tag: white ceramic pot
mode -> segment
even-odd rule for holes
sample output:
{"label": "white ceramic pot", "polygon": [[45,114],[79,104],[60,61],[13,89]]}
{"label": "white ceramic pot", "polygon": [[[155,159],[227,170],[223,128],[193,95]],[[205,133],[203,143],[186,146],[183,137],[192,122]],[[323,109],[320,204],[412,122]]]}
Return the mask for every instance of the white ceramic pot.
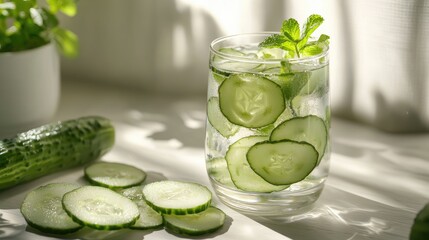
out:
{"label": "white ceramic pot", "polygon": [[38,48],[20,52],[10,53],[0,53],[0,138],[10,137],[17,133],[24,131],[48,122],[52,118],[56,111],[58,105],[60,94],[60,68],[59,57],[55,45],[51,43]]}

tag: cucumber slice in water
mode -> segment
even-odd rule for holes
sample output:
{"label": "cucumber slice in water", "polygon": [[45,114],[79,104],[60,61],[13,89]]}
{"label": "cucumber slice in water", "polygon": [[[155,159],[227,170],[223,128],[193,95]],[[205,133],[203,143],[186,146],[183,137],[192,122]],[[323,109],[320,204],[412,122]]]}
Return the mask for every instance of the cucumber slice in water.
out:
{"label": "cucumber slice in water", "polygon": [[266,78],[250,74],[234,74],[223,81],[218,90],[219,94],[219,100],[220,110],[229,121],[235,124],[249,128],[259,128],[275,122],[276,120],[285,109],[285,102],[282,91],[279,85]]}
{"label": "cucumber slice in water", "polygon": [[196,183],[168,180],[163,181],[154,182],[144,186],[143,191],[147,204],[157,211],[163,214],[169,214],[182,215],[196,213],[203,211],[209,207],[211,202],[212,196],[210,190],[204,186]]}
{"label": "cucumber slice in water", "polygon": [[287,140],[283,140],[278,142],[265,142],[257,143],[248,150],[247,155],[247,159],[251,168],[260,176],[268,182],[277,185],[292,184],[303,180],[316,166],[318,157],[318,153],[313,146],[305,142],[298,142]]}
{"label": "cucumber slice in water", "polygon": [[215,67],[219,70],[223,72],[244,72],[253,71],[257,72],[258,70],[263,64],[255,62],[235,61],[231,59],[238,57],[242,59],[257,60],[257,54],[247,54],[236,49],[232,48],[222,48],[217,51],[221,53],[220,55],[215,55],[212,62]]}
{"label": "cucumber slice in water", "polygon": [[75,222],[95,229],[104,230],[111,230],[124,228],[132,226],[139,217],[139,210],[137,206],[134,202],[118,193],[107,188],[96,186],[85,186],[80,188],[79,188],[65,194],[62,200],[64,210],[72,217]]}
{"label": "cucumber slice in water", "polygon": [[251,169],[247,160],[246,155],[249,149],[254,145],[259,142],[266,141],[268,137],[264,136],[250,136],[241,139],[236,142],[230,146],[226,154],[226,160],[228,165],[228,169],[230,173],[232,180],[235,186],[240,189],[245,191],[258,192],[270,192],[279,191],[287,188],[288,185],[281,186],[277,186],[269,183]]}
{"label": "cucumber slice in water", "polygon": [[85,177],[93,184],[114,189],[119,188],[125,188],[138,185],[144,181],[146,177],[146,173],[142,170],[132,166],[120,163],[106,162],[97,162],[87,167],[84,171]]}
{"label": "cucumber slice in water", "polygon": [[220,48],[218,51],[224,54],[232,56],[239,56],[243,57],[247,55],[246,54],[236,49],[232,48]]}
{"label": "cucumber slice in water", "polygon": [[228,170],[227,161],[223,158],[213,158],[215,159],[211,159],[206,163],[208,172],[211,177],[218,182],[232,188],[236,188],[236,187],[232,181],[231,176]]}
{"label": "cucumber slice in water", "polygon": [[219,105],[219,100],[217,97],[213,97],[208,100],[207,108],[208,120],[213,127],[223,136],[227,138],[234,135],[239,129],[240,127],[228,121],[224,116],[220,110]]}
{"label": "cucumber slice in water", "polygon": [[27,194],[21,206],[21,212],[29,225],[43,232],[59,234],[62,234],[74,232],[82,228],[82,226],[71,219],[63,209],[61,200],[64,194],[80,187],[79,185],[66,183],[54,183],[36,188]]}
{"label": "cucumber slice in water", "polygon": [[304,141],[314,146],[317,151],[319,155],[318,159],[318,163],[319,163],[324,154],[326,148],[327,142],[328,133],[324,121],[320,118],[313,115],[302,117],[296,117],[285,121],[276,127],[272,132],[270,137],[270,141],[277,141],[287,139],[297,141],[299,142]]}
{"label": "cucumber slice in water", "polygon": [[219,84],[220,84],[226,79],[229,74],[230,73],[224,73],[216,71],[213,67],[211,73],[214,80]]}
{"label": "cucumber slice in water", "polygon": [[209,208],[202,212],[196,214],[180,215],[164,215],[164,219],[166,228],[176,233],[195,236],[210,233],[215,231],[222,227],[224,224],[226,216],[224,212],[217,208],[213,207],[209,207]]}

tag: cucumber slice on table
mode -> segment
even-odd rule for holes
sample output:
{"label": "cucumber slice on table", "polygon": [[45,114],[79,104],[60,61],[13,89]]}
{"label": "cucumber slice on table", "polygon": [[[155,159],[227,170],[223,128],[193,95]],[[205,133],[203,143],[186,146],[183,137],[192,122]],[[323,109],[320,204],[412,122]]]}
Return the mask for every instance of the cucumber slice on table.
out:
{"label": "cucumber slice on table", "polygon": [[66,183],[54,183],[36,188],[27,194],[21,206],[21,212],[29,225],[43,232],[59,234],[62,234],[74,232],[82,228],[82,226],[71,219],[63,209],[61,200],[64,194],[75,189],[79,188],[79,185]]}
{"label": "cucumber slice on table", "polygon": [[279,191],[287,188],[289,185],[277,186],[269,183],[251,169],[247,160],[246,155],[249,149],[254,145],[259,142],[266,141],[268,137],[264,136],[250,136],[241,139],[236,142],[230,146],[226,154],[226,160],[228,165],[228,169],[231,175],[232,180],[236,187],[240,189],[245,191],[260,192],[270,192]]}
{"label": "cucumber slice on table", "polygon": [[135,186],[133,187],[122,189],[117,190],[117,192],[131,200],[136,201],[140,200],[144,200],[143,190],[143,186]]}
{"label": "cucumber slice on table", "polygon": [[207,108],[208,120],[213,127],[223,136],[227,138],[234,135],[239,129],[240,127],[228,121],[225,117],[220,110],[219,105],[219,100],[217,97],[213,97],[208,100]]}
{"label": "cucumber slice on table", "polygon": [[206,187],[196,183],[168,180],[163,181],[154,182],[144,186],[143,193],[147,203],[155,210],[163,214],[171,214],[182,215],[196,213],[203,211],[209,207],[211,202],[212,196],[210,190]]}
{"label": "cucumber slice on table", "polygon": [[270,137],[270,141],[277,141],[287,139],[297,141],[299,142],[304,141],[309,143],[314,146],[317,151],[319,155],[318,159],[318,163],[319,163],[324,154],[326,148],[327,142],[328,132],[324,122],[321,118],[313,115],[302,117],[296,117],[285,121],[276,127],[272,132]]}
{"label": "cucumber slice on table", "polygon": [[138,185],[144,181],[146,177],[146,173],[142,170],[130,165],[120,163],[108,162],[97,162],[85,168],[84,173],[86,179],[93,184],[114,189],[117,188],[125,188]]}
{"label": "cucumber slice on table", "polygon": [[153,209],[148,205],[144,199],[140,200],[135,200],[133,201],[137,204],[140,214],[140,216],[135,223],[135,224],[130,226],[129,228],[134,229],[148,229],[155,228],[159,227],[163,225],[163,220],[162,215]]}
{"label": "cucumber slice on table", "polygon": [[144,198],[143,191],[143,186],[137,186],[133,187],[120,190],[119,193],[128,198],[138,205],[138,209],[139,207],[140,216],[137,220],[134,225],[133,225],[128,228],[135,229],[147,229],[156,228],[163,225],[163,220],[162,215],[151,208],[146,202]]}
{"label": "cucumber slice on table", "polygon": [[257,143],[251,147],[247,153],[247,159],[251,168],[260,176],[268,182],[275,185],[280,185],[291,184],[303,180],[316,166],[318,157],[318,153],[313,146],[305,142],[297,142],[289,140],[284,140],[276,142],[263,142]]}
{"label": "cucumber slice on table", "polygon": [[65,194],[62,200],[64,210],[72,217],[75,222],[95,229],[106,230],[111,230],[124,228],[132,226],[139,217],[139,210],[137,206],[134,202],[118,193],[107,188],[96,186],[85,186],[80,188],[79,188]]}
{"label": "cucumber slice on table", "polygon": [[180,234],[193,235],[200,235],[213,232],[217,230],[222,227],[225,221],[226,216],[224,212],[217,208],[213,207],[209,207],[209,208],[202,212],[196,214],[180,215],[164,215],[164,219],[166,228],[172,231]]}
{"label": "cucumber slice on table", "polygon": [[249,128],[255,128],[262,127],[275,122],[276,120],[285,109],[285,102],[282,91],[279,85],[266,78],[250,74],[234,74],[223,81],[218,90],[219,94],[219,100],[220,110],[229,121],[235,124]]}

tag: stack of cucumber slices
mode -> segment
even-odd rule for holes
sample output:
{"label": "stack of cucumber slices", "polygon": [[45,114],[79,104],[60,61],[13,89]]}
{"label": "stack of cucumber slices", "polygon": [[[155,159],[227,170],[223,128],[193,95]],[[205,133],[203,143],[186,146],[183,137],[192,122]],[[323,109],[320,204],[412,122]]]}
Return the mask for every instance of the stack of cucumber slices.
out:
{"label": "stack of cucumber slices", "polygon": [[84,227],[101,230],[114,230],[126,228],[133,229],[148,229],[159,228],[163,226],[171,232],[188,235],[200,235],[213,232],[222,227],[226,217],[225,213],[216,207],[211,206],[212,193],[208,188],[197,183],[179,181],[165,180],[142,185],[147,176],[144,171],[133,166],[120,163],[106,162],[96,162],[86,168],[84,172],[85,177],[92,185],[82,186],[72,183],[52,183],[36,188],[28,193],[21,206],[21,212],[29,225],[43,232],[57,234],[65,234],[75,232]]}
{"label": "stack of cucumber slices", "polygon": [[[299,182],[306,178],[320,162],[325,152],[328,134],[327,128],[324,120],[315,115],[284,117],[288,102],[285,87],[278,83],[262,76],[247,73],[245,74],[230,74],[225,76],[218,88],[218,96],[209,97],[207,108],[208,112],[208,120],[211,126],[225,138],[229,139],[234,136],[244,136],[229,145],[225,155],[209,159],[207,163],[209,175],[217,181],[227,186],[232,186],[244,191],[257,192],[274,192],[286,189],[292,184]],[[237,134],[241,129],[245,130],[243,135]],[[249,129],[252,134],[249,137]]]}

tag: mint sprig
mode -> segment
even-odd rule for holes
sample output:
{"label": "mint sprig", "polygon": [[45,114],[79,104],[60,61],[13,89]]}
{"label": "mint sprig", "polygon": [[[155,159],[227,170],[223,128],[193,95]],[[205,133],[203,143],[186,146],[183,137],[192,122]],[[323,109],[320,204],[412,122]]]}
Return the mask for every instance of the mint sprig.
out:
{"label": "mint sprig", "polygon": [[299,23],[295,19],[291,18],[283,21],[282,26],[280,30],[280,34],[274,34],[268,37],[262,42],[259,45],[259,47],[270,48],[280,48],[288,52],[286,58],[299,58],[303,56],[313,56],[322,53],[324,49],[329,40],[329,36],[322,34],[317,41],[312,42],[308,42],[312,35],[315,31],[324,21],[322,16],[314,14],[309,16],[301,30]]}
{"label": "mint sprig", "polygon": [[292,100],[299,95],[304,86],[307,84],[311,76],[311,72],[304,71],[302,72],[297,72],[292,69],[292,63],[286,60],[292,58],[300,58],[306,56],[314,56],[322,53],[326,48],[329,43],[329,35],[322,34],[316,41],[309,41],[312,37],[312,35],[325,20],[320,15],[314,14],[309,16],[305,24],[301,28],[297,20],[291,18],[283,21],[279,34],[274,34],[267,37],[264,41],[259,44],[259,47],[264,48],[279,48],[287,51],[285,59],[280,61],[281,67],[278,82],[282,89],[288,108],[290,109],[293,116],[297,116],[297,113],[293,107]]}

